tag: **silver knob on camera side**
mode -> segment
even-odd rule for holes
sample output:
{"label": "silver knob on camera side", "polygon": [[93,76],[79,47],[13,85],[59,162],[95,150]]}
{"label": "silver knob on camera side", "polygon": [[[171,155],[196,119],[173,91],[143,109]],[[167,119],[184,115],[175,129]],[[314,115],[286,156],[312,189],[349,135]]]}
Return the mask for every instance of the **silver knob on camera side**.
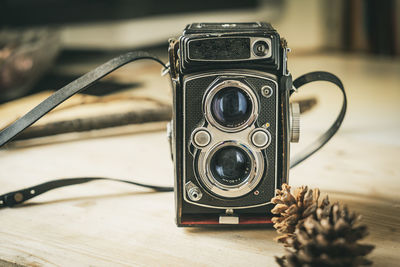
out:
{"label": "silver knob on camera side", "polygon": [[187,194],[190,200],[195,201],[199,201],[202,197],[203,195],[200,189],[193,183],[189,181],[185,186],[186,188]]}
{"label": "silver knob on camera side", "polygon": [[295,143],[299,142],[300,132],[300,107],[298,103],[291,103],[290,106],[289,110],[290,114],[289,122],[290,124],[290,141],[294,143]]}

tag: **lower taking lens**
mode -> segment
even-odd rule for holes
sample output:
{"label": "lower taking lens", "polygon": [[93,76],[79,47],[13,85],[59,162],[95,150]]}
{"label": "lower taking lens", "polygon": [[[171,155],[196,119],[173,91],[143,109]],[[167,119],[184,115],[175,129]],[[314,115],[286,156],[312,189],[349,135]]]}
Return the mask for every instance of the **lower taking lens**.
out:
{"label": "lower taking lens", "polygon": [[251,168],[251,160],[246,152],[242,149],[238,147],[234,146],[227,146],[222,148],[215,152],[211,159],[210,163],[210,167],[212,175],[216,181],[224,185],[232,186],[240,184],[248,178]]}

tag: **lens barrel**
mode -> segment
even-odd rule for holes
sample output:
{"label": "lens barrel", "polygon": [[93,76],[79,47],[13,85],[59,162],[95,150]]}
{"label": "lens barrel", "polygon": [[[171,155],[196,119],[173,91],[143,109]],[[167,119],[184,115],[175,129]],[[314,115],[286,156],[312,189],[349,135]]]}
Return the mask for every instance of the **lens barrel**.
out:
{"label": "lens barrel", "polygon": [[206,117],[210,123],[225,132],[235,132],[244,129],[253,123],[258,114],[258,104],[257,99],[253,91],[248,86],[241,82],[236,80],[228,80],[220,83],[211,88],[204,101]]}
{"label": "lens barrel", "polygon": [[228,140],[219,142],[203,152],[198,154],[197,163],[197,169],[202,185],[212,193],[218,197],[233,198],[244,196],[253,190],[259,183],[262,178],[265,167],[265,162],[262,153],[245,144],[235,140]]}
{"label": "lens barrel", "polygon": [[218,123],[226,127],[234,128],[239,126],[246,122],[249,118],[252,112],[252,103],[250,97],[242,89],[235,87],[226,87],[219,91],[214,97],[211,104],[211,109],[212,115]]}
{"label": "lens barrel", "polygon": [[233,186],[238,185],[244,182],[249,176],[252,164],[251,160],[247,154],[244,150],[238,147],[234,146],[226,146],[215,152],[210,161],[210,167],[212,175],[219,183],[225,185],[229,186]]}

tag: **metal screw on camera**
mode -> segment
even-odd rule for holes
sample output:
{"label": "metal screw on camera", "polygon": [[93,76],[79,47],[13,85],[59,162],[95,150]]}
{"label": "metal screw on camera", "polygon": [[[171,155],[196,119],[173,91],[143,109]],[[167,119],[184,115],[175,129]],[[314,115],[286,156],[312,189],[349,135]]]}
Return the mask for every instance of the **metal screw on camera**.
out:
{"label": "metal screw on camera", "polygon": [[234,210],[232,209],[226,209],[225,214],[228,215],[233,215],[234,214]]}
{"label": "metal screw on camera", "polygon": [[14,196],[14,199],[17,203],[22,202],[24,198],[23,194],[18,192],[18,194],[17,192]]}
{"label": "metal screw on camera", "polygon": [[267,86],[262,87],[261,89],[261,93],[264,97],[268,98],[272,95],[273,91],[271,87],[267,85]]}

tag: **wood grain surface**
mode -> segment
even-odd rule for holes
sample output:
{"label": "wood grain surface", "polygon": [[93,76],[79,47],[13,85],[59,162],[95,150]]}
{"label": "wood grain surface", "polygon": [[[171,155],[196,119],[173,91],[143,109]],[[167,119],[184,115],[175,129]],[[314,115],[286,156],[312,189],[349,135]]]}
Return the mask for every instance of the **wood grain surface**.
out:
{"label": "wood grain surface", "polygon": [[[174,223],[174,202],[172,193],[155,193],[132,186],[103,181],[59,189],[36,198],[21,207],[0,210],[0,266],[275,266],[274,255],[281,255],[285,250],[272,240],[277,234],[271,228],[177,228]],[[290,68],[295,78],[308,71],[319,70],[331,71],[342,78],[348,93],[349,103],[348,112],[343,127],[327,146],[308,160],[291,171],[290,184],[294,186],[306,184],[312,187],[318,187],[332,199],[348,204],[350,208],[362,214],[365,222],[369,227],[370,236],[364,241],[377,245],[370,257],[376,266],[397,266],[400,261],[400,144],[399,137],[400,62],[387,59],[342,55],[293,56],[290,60]],[[0,194],[56,178],[83,176],[103,176],[123,178],[164,185],[173,185],[173,168],[170,159],[168,143],[164,132],[152,132],[89,139],[38,146],[18,147],[0,151]],[[316,83],[300,90],[299,97],[318,96],[318,107],[302,116],[301,142],[292,146],[294,153],[300,150],[326,129],[333,120],[339,110],[340,93],[328,84]],[[158,92],[169,90],[167,82]]]}
{"label": "wood grain surface", "polygon": [[[107,76],[102,81],[106,83],[98,83],[96,90],[104,91],[103,94],[97,95],[83,94],[76,94],[53,110],[15,138],[17,140],[71,133],[118,127],[112,133],[117,133],[120,126],[150,122],[169,121],[171,117],[171,102],[169,92],[162,89],[168,82],[165,77],[154,77],[160,68],[148,61],[133,64],[127,69],[131,72],[122,69]],[[0,129],[4,128],[23,116],[27,112],[39,103],[51,95],[54,91],[43,91],[26,97],[5,103],[0,106]],[[117,84],[125,90],[113,90],[112,83]],[[55,73],[64,74],[72,73],[67,69],[61,70]],[[80,135],[75,134],[68,137],[76,136],[79,140]],[[35,144],[42,140],[35,140]],[[80,70],[84,73],[89,70]],[[135,70],[140,67],[140,71]],[[54,137],[49,138],[54,141]]]}

